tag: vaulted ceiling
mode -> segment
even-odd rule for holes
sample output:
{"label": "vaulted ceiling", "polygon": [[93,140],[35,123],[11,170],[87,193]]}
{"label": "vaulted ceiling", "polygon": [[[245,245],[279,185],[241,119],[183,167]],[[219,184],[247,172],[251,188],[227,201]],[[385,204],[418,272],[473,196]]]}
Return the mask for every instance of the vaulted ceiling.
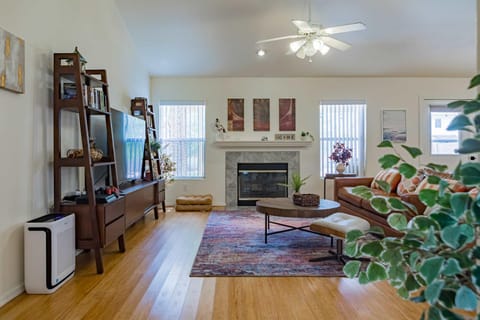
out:
{"label": "vaulted ceiling", "polygon": [[311,21],[326,26],[332,26],[361,21],[367,25],[367,30],[336,35],[337,39],[350,43],[352,47],[346,51],[331,50],[326,56],[315,55],[311,61],[299,59],[293,55],[287,55],[289,40],[261,45],[268,53],[263,57],[258,57],[255,53],[260,46],[256,44],[258,40],[297,33],[291,19],[308,20],[308,1],[297,0],[115,0],[140,56],[152,76],[242,77],[247,76],[286,77],[381,76],[470,77],[476,72],[476,0],[311,0]]}

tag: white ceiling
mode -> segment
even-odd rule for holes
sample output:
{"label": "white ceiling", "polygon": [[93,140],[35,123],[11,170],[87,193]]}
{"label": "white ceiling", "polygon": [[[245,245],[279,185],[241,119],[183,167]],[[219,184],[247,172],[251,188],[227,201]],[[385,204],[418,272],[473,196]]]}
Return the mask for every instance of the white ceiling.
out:
{"label": "white ceiling", "polygon": [[257,40],[297,33],[291,19],[308,20],[307,0],[116,0],[117,4],[140,55],[152,76],[229,76],[309,77],[318,76],[376,76],[471,77],[476,71],[476,0],[312,0],[311,21],[327,27],[361,21],[367,25],[367,30],[336,35],[337,39],[353,44],[351,49],[343,52],[332,49],[326,56],[316,55],[310,64],[307,59],[301,60],[292,55],[287,55],[289,40],[263,44],[268,54],[263,57],[256,56]]}

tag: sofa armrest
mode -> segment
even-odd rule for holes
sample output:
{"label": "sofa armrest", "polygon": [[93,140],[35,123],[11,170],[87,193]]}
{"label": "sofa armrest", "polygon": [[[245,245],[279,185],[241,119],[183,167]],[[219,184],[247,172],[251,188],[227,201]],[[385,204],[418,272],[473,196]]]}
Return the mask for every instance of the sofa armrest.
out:
{"label": "sofa armrest", "polygon": [[372,177],[336,177],[334,180],[334,200],[338,200],[337,194],[339,189],[343,187],[350,187],[361,186],[361,185],[365,186],[370,187],[371,184],[374,178]]}

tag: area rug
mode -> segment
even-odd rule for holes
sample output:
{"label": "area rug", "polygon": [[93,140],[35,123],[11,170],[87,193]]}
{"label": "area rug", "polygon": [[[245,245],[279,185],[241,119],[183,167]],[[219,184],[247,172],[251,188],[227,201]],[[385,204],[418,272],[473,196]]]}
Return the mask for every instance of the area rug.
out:
{"label": "area rug", "polygon": [[[195,277],[222,277],[247,276],[344,276],[341,264],[334,260],[318,262],[308,262],[312,258],[327,255],[330,248],[330,238],[298,230],[268,236],[268,244],[264,244],[264,215],[251,211],[213,211],[209,217],[206,228],[193,265],[190,276]],[[279,221],[296,226],[307,225],[313,220],[271,217],[272,221]],[[282,226],[272,225],[270,231],[276,231],[284,229]]]}

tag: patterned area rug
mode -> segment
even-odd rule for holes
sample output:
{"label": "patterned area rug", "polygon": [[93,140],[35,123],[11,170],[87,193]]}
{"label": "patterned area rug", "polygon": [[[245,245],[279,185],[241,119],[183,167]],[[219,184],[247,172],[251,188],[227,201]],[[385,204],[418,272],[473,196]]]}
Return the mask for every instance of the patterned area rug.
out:
{"label": "patterned area rug", "polygon": [[[215,211],[210,214],[198,252],[192,268],[190,276],[195,277],[263,276],[344,276],[341,264],[333,260],[318,262],[308,262],[312,258],[327,255],[330,248],[330,238],[297,230],[289,232],[272,235],[268,237],[268,244],[264,244],[264,215],[251,211]],[[309,219],[292,219],[276,217],[271,217],[271,221],[278,221],[297,226],[307,225],[313,220]],[[272,225],[270,231],[276,231],[284,229],[282,226]]]}

